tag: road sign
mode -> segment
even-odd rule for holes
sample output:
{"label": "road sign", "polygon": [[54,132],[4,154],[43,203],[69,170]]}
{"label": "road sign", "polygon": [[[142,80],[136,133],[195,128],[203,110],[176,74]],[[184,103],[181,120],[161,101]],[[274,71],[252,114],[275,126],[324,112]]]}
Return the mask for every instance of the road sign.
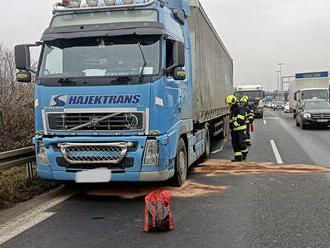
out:
{"label": "road sign", "polygon": [[296,74],[296,78],[298,79],[305,78],[315,78],[328,77],[329,75],[330,74],[326,71],[324,72],[320,72],[304,73],[300,73]]}

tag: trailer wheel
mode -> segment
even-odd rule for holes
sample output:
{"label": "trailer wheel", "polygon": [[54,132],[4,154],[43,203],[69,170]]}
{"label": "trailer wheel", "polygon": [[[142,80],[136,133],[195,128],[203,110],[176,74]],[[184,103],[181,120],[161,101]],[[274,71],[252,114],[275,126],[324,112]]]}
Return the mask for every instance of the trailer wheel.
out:
{"label": "trailer wheel", "polygon": [[229,121],[229,116],[227,116],[223,119],[224,123],[223,128],[224,130],[221,136],[219,136],[223,139],[227,138],[229,136],[230,132],[229,124],[230,120]]}
{"label": "trailer wheel", "polygon": [[178,150],[177,152],[175,166],[175,173],[173,179],[172,177],[172,182],[171,182],[173,186],[178,187],[182,186],[185,182],[187,178],[188,172],[187,150],[186,147],[184,140],[181,138],[179,142]]}
{"label": "trailer wheel", "polygon": [[205,151],[201,158],[203,159],[201,160],[205,160],[209,158],[211,149],[211,142],[210,131],[207,125],[205,128],[206,132],[205,143]]}

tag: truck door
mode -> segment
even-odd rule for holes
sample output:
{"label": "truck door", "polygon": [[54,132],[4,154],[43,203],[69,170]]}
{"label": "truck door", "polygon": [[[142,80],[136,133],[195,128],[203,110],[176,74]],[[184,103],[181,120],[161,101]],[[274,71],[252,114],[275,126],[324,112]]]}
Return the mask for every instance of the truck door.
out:
{"label": "truck door", "polygon": [[[167,91],[171,93],[174,100],[175,113],[177,117],[176,121],[189,118],[189,103],[188,90],[189,64],[184,62],[187,62],[186,56],[187,58],[187,53],[183,43],[178,41],[170,40],[166,40],[166,68],[172,68],[166,71],[166,85]],[[180,64],[182,66],[178,66],[172,67],[175,63],[175,59],[173,55],[175,52],[177,44],[184,50],[184,54],[183,52],[184,60],[183,58],[184,63]],[[183,72],[185,70],[185,78],[177,79],[174,74],[176,69],[178,69]]]}

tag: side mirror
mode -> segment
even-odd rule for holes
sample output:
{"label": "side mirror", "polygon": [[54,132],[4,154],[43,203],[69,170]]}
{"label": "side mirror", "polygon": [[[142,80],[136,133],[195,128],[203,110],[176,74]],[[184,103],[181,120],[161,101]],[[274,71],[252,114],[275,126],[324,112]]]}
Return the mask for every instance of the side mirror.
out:
{"label": "side mirror", "polygon": [[20,70],[16,75],[16,79],[18,82],[29,83],[32,81],[32,77],[30,72],[28,71],[24,71]]}
{"label": "side mirror", "polygon": [[[177,46],[177,47],[178,60],[177,61],[178,67],[184,67],[185,65],[185,47],[184,43],[180,42],[176,42]],[[176,50],[175,48],[174,50]]]}
{"label": "side mirror", "polygon": [[173,63],[169,68],[168,66],[167,71],[174,69],[172,68],[180,67],[184,67],[185,65],[185,47],[184,43],[177,41],[176,40],[173,44],[173,52],[172,50]]}
{"label": "side mirror", "polygon": [[174,69],[174,73],[173,78],[176,80],[185,80],[186,78],[186,74],[185,70],[181,69],[183,68],[178,67]]}
{"label": "side mirror", "polygon": [[15,46],[15,59],[16,67],[19,71],[20,70],[30,71],[31,68],[30,67],[31,62],[30,61],[30,53],[29,46],[27,45],[19,45]]}

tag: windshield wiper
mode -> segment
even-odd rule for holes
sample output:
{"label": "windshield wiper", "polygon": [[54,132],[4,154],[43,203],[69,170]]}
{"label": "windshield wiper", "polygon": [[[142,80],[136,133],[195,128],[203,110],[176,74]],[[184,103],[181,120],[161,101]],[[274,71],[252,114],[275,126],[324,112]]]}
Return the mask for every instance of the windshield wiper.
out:
{"label": "windshield wiper", "polygon": [[77,82],[69,78],[59,78],[58,81],[58,83],[66,83],[64,84],[69,83],[75,83]]}
{"label": "windshield wiper", "polygon": [[141,52],[141,54],[143,58],[144,63],[142,68],[140,76],[140,80],[139,82],[141,85],[142,81],[144,74],[144,70],[147,64],[147,62],[143,51],[139,40],[137,43]]}

